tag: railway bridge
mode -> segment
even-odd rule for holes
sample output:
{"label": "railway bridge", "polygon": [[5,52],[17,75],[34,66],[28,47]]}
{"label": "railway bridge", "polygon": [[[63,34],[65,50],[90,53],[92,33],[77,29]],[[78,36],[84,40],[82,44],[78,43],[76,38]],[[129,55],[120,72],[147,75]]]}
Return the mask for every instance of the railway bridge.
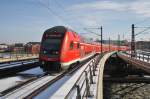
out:
{"label": "railway bridge", "polygon": [[[16,75],[24,75],[30,72],[33,74],[28,74],[29,78],[21,81],[19,83],[12,86],[8,86],[7,88],[0,88],[0,97],[3,99],[30,99],[32,98],[39,99],[43,98],[48,99],[81,99],[85,98],[92,99],[107,99],[112,97],[113,98],[120,98],[124,97],[124,94],[128,94],[125,91],[122,96],[122,94],[114,94],[111,89],[111,92],[108,92],[108,89],[113,88],[109,85],[115,84],[116,85],[123,83],[138,83],[142,84],[144,83],[149,84],[150,82],[149,74],[150,72],[149,67],[150,65],[149,54],[141,52],[137,53],[136,57],[130,57],[130,52],[118,52],[114,51],[116,52],[110,52],[102,54],[99,54],[93,57],[87,61],[81,64],[76,68],[74,68],[69,71],[63,71],[59,73],[44,74],[42,73],[35,76],[32,70],[28,70]],[[4,83],[5,78],[1,77],[0,82],[0,84]],[[133,87],[133,86],[137,88],[138,87],[143,85],[129,85]],[[40,72],[36,68],[34,71]]]}

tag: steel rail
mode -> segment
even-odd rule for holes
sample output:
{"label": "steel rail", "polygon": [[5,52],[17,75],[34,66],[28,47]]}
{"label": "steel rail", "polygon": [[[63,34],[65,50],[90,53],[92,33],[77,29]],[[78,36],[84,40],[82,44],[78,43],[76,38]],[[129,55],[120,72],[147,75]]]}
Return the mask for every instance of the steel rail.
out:
{"label": "steel rail", "polygon": [[29,83],[39,78],[33,77],[28,80],[24,82],[18,84],[7,89],[1,92],[0,93],[0,97],[4,96],[13,91],[24,85]]}
{"label": "steel rail", "polygon": [[[31,99],[43,91],[48,87],[59,80],[60,79],[66,75],[67,76],[71,75],[72,74],[76,71],[81,67],[82,67],[82,65],[86,64],[89,59],[80,64],[75,68],[73,68],[68,71],[64,71],[61,73],[60,73],[54,77],[50,75],[49,74],[49,79],[45,81],[43,80],[44,81],[32,88],[35,90],[30,91],[32,89],[28,87],[31,86],[35,84],[37,83],[35,82],[41,81],[43,77],[44,80],[44,77],[43,76],[39,78],[34,80],[33,82],[33,80],[26,84],[26,83],[22,85],[24,86],[19,85],[20,87],[21,88],[16,87],[19,89],[14,89],[13,91],[9,93],[5,91],[7,94],[3,95],[4,99],[5,98],[13,97],[16,98]],[[20,92],[26,88],[29,88],[30,90],[22,93],[20,96],[19,93]],[[16,93],[16,97],[15,95]],[[47,75],[46,76],[47,78]],[[54,78],[51,78],[52,77]]]}
{"label": "steel rail", "polygon": [[22,99],[28,99],[33,97],[46,88],[58,80],[66,74],[67,73],[63,71],[63,72],[60,73],[55,75],[56,76],[51,76],[49,75],[43,76],[31,82],[26,84],[27,85],[22,86],[18,89],[15,90],[10,93],[9,93],[1,97],[3,98],[7,98]]}
{"label": "steel rail", "polygon": [[144,77],[135,77],[127,78],[117,77],[111,78],[113,77],[104,77],[104,82],[113,83],[146,83],[150,84],[150,78]]}
{"label": "steel rail", "polygon": [[[93,96],[90,91],[91,91],[91,86],[95,86],[95,89],[97,89],[96,85],[97,85],[98,76],[97,76],[99,73],[100,68],[98,67],[97,66],[98,63],[100,59],[101,58],[97,56],[94,58],[88,63],[81,68],[78,72],[79,73],[77,73],[66,82],[52,97],[49,98],[55,98],[60,99],[64,98],[65,99],[72,98],[72,97],[79,99],[87,98]],[[94,94],[95,96],[94,97],[96,98],[96,94],[97,92],[93,90],[95,94]],[[96,82],[94,83],[93,79],[96,78]],[[61,92],[64,91],[65,91],[65,93]],[[96,71],[96,75],[95,73]],[[102,99],[101,97],[100,99]],[[95,72],[92,72],[93,71]],[[72,95],[73,93],[73,96]]]}
{"label": "steel rail", "polygon": [[58,76],[47,83],[35,90],[31,93],[23,98],[24,99],[34,99],[32,98],[36,96],[43,91],[51,85],[56,82],[60,79],[65,76],[66,72],[64,72],[60,75],[58,75]]}
{"label": "steel rail", "polygon": [[[100,71],[104,72],[102,71],[104,70],[100,68],[105,66],[104,65],[106,61],[112,54],[116,53],[117,52],[113,52],[111,53],[107,53],[106,56],[105,54],[101,60],[100,57],[100,55],[95,57],[85,65],[68,80],[62,87],[57,90],[57,92],[55,92],[53,96],[52,96],[49,98],[56,99],[68,99],[73,98],[80,99],[89,98],[93,97],[95,98],[101,99],[103,98],[103,95],[101,94],[100,95],[100,98],[99,97],[99,96],[95,96],[98,95],[100,93],[103,93],[102,90],[103,90],[102,87],[103,89],[102,81],[103,79],[99,77],[99,74],[102,78],[103,76]],[[94,92],[94,96],[93,95],[91,92],[92,87],[93,85],[95,89],[93,90]],[[101,61],[103,63],[99,63],[100,59]],[[93,81],[94,80],[96,81]]]}
{"label": "steel rail", "polygon": [[26,61],[34,59],[39,59],[37,58],[31,58],[27,59],[23,59],[19,60],[8,61],[4,62],[0,62],[0,66],[2,64],[6,64],[14,62]]}
{"label": "steel rail", "polygon": [[62,86],[60,87],[62,88],[58,88],[60,89],[56,91],[50,98],[53,98],[51,99],[55,98],[59,99],[63,99],[67,98],[70,93],[72,93],[73,89],[75,88],[76,90],[76,84],[75,83],[81,80],[78,78],[82,78],[81,75],[85,76],[84,75],[84,71],[90,66],[88,66],[92,61],[95,57],[93,57],[92,60],[89,61],[80,68],[67,82]]}
{"label": "steel rail", "polygon": [[14,66],[18,65],[22,65],[30,63],[38,62],[38,59],[29,59],[31,60],[26,60],[17,62],[13,62],[8,64],[0,64],[0,69],[7,68],[8,68],[14,65]]}
{"label": "steel rail", "polygon": [[0,68],[0,77],[4,77],[10,75],[16,74],[16,73],[20,72],[33,68],[38,67],[40,65],[39,62],[33,62],[35,63],[22,64],[15,66],[8,67],[4,68]]}
{"label": "steel rail", "polygon": [[[29,95],[24,98],[25,99],[32,99],[33,98],[43,91],[48,87],[59,80],[60,79],[64,77],[65,76],[72,76],[73,73],[82,67],[82,65],[86,64],[90,59],[90,58],[84,61],[78,65],[77,63],[74,68],[68,69],[70,70],[64,71],[65,72],[61,75],[59,76],[61,77],[56,77],[58,78],[51,80],[53,81],[49,81],[51,82],[46,84],[45,85],[40,88],[39,88],[33,92],[29,94]],[[92,57],[91,56],[91,58],[92,58]]]}

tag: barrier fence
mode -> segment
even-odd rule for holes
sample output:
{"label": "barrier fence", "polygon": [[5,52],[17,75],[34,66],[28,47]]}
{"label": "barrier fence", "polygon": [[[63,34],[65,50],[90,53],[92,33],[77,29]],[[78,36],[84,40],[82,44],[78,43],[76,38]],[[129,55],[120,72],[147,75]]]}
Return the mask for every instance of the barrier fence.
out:
{"label": "barrier fence", "polygon": [[[148,53],[138,53],[136,52],[134,56],[133,58],[132,56],[132,58],[136,59],[147,62],[149,63],[150,61],[150,54]],[[130,52],[122,52],[125,54],[129,57],[131,57],[131,52],[130,54]]]}

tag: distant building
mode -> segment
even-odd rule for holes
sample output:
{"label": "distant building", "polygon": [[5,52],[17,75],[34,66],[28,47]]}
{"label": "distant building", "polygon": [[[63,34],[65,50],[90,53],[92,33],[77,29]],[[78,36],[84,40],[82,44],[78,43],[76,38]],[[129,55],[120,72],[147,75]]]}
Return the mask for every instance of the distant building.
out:
{"label": "distant building", "polygon": [[24,44],[22,43],[15,43],[13,47],[12,45],[13,49],[13,51],[17,53],[25,52],[24,51]]}
{"label": "distant building", "polygon": [[8,45],[4,44],[0,44],[0,49],[7,49],[8,47]]}
{"label": "distant building", "polygon": [[18,47],[24,47],[24,44],[22,43],[15,43],[15,45],[13,46]]}
{"label": "distant building", "polygon": [[137,41],[136,44],[136,49],[147,51],[150,51],[150,41]]}
{"label": "distant building", "polygon": [[32,48],[31,53],[34,54],[39,54],[40,50],[40,44],[34,44],[36,45],[32,45]]}
{"label": "distant building", "polygon": [[40,42],[29,42],[27,43],[26,43],[24,47],[25,47],[25,51],[32,54],[39,54],[40,48]]}
{"label": "distant building", "polygon": [[[103,44],[109,44],[110,41],[110,44],[116,45],[120,44],[120,46],[128,46],[128,41],[126,40],[120,40],[122,41],[114,40],[109,40],[111,41],[107,40],[103,40],[103,42],[102,40]],[[100,43],[102,41],[99,40],[97,40],[95,41]]]}
{"label": "distant building", "polygon": [[3,52],[8,51],[8,45],[4,44],[0,44],[0,51]]}

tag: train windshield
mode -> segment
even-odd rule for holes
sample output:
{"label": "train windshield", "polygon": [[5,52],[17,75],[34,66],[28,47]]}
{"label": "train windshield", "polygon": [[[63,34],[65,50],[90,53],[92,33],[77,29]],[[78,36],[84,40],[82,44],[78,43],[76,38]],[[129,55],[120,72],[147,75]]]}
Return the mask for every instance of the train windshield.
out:
{"label": "train windshield", "polygon": [[52,50],[59,51],[61,46],[61,39],[54,39],[50,38],[52,39],[47,39],[43,41],[42,47],[46,50]]}

